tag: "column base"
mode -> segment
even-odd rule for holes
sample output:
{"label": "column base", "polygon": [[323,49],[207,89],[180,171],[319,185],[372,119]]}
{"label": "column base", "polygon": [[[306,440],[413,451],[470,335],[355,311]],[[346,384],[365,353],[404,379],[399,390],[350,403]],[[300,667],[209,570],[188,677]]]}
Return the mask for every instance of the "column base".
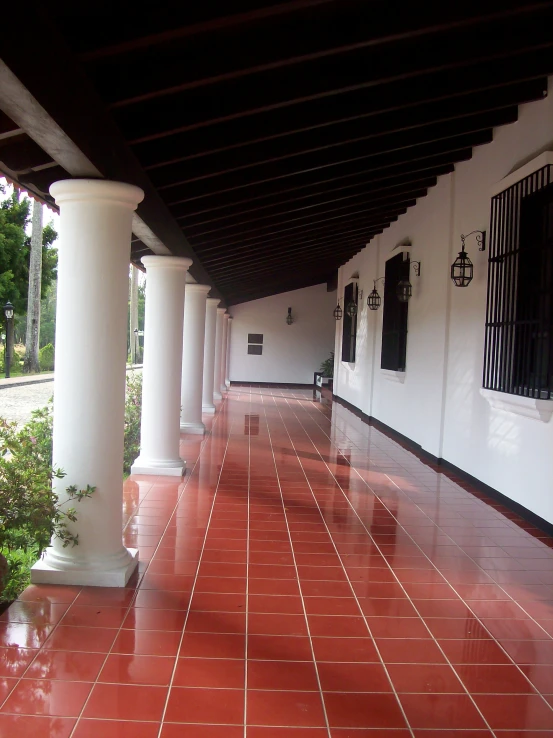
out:
{"label": "column base", "polygon": [[230,380],[225,380],[225,384],[227,389],[229,389],[231,385]]}
{"label": "column base", "polygon": [[206,429],[204,424],[200,422],[180,422],[180,429],[181,433],[185,433],[202,435],[205,434]]}
{"label": "column base", "polygon": [[131,474],[183,477],[186,469],[186,463],[183,459],[165,460],[160,460],[143,458],[139,456],[135,461],[131,467]]}
{"label": "column base", "polygon": [[213,396],[214,400],[219,401],[217,400],[222,400],[222,396],[221,393],[215,390],[214,389]]}
{"label": "column base", "polygon": [[52,549],[47,549],[45,557],[36,562],[31,569],[31,584],[48,584],[108,587],[124,587],[137,567],[139,553],[138,549],[123,549],[129,555],[124,557],[124,562],[112,569],[101,569],[101,563],[96,563],[94,568],[87,568],[84,561],[81,565],[78,561],[72,568],[57,568],[49,562],[48,552]]}
{"label": "column base", "polygon": [[202,413],[205,414],[214,414],[216,410],[215,406],[213,405],[203,405],[202,408]]}

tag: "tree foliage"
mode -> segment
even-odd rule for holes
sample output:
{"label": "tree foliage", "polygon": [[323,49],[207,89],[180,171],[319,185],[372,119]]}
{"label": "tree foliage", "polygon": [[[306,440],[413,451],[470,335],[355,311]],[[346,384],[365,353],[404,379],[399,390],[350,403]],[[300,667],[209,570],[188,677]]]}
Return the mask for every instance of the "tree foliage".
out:
{"label": "tree foliage", "polygon": [[[14,304],[16,315],[26,314],[28,289],[30,247],[30,236],[27,236],[25,230],[29,222],[31,203],[28,197],[20,197],[17,190],[0,202],[0,306],[9,300]],[[43,228],[42,281],[41,296],[45,297],[49,286],[57,276],[57,251],[53,246],[58,234],[50,223]],[[0,194],[5,194],[5,189],[0,185]]]}

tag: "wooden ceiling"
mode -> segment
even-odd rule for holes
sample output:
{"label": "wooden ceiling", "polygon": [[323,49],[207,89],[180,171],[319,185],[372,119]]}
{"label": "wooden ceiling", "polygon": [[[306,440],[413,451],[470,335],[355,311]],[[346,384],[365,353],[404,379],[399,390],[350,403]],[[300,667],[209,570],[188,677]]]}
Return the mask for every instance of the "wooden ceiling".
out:
{"label": "wooden ceiling", "polygon": [[[336,269],[428,192],[440,176],[471,157],[474,147],[492,141],[494,127],[517,121],[518,105],[547,95],[547,74],[553,73],[553,2],[473,1],[437,4],[372,0],[291,0],[281,3],[246,0],[194,3],[141,5],[98,0],[92,8],[63,0],[46,8],[26,5],[18,9],[28,33],[25,44],[9,37],[0,39],[0,57],[102,175],[133,182],[146,189],[146,200],[137,212],[172,253],[194,255],[198,279],[211,282],[228,305],[329,280]],[[36,192],[45,194],[51,182],[68,175],[56,159],[6,116],[0,114],[0,166]],[[134,237],[133,259],[150,252],[142,241]]]}

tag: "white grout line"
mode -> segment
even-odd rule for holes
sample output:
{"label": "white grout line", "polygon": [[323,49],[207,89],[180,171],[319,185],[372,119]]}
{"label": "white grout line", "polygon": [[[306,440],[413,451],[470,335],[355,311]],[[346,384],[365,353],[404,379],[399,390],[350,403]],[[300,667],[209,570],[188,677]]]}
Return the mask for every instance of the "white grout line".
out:
{"label": "white grout line", "polygon": [[[329,721],[322,687],[320,679],[318,664],[315,654],[311,632],[304,599],[301,581],[300,577],[292,538],[282,489],[278,467],[276,460],[269,423],[264,402],[262,397],[262,403],[267,431],[280,494],[283,514],[285,520],[289,543],[291,549],[302,606],[312,656],[312,660],[315,671],[323,713],[329,738],[331,738],[331,730]],[[275,406],[276,406],[274,393],[271,397]]]}
{"label": "white grout line", "polygon": [[[248,684],[248,629],[249,607],[249,567],[250,545],[250,503],[251,481],[251,424],[248,420],[248,478],[247,489],[248,493],[247,500],[247,518],[246,541],[246,593],[245,616],[245,643],[244,666],[244,738],[246,738],[247,732],[247,706]],[[252,399],[251,392],[250,391],[248,411],[251,417]]]}
{"label": "white grout line", "polygon": [[[214,507],[216,502],[218,489],[222,474],[229,446],[232,426],[232,420],[229,427],[226,446],[224,451],[218,478],[206,527],[202,547],[199,554],[198,563],[194,577],[194,581],[191,589],[189,602],[175,658],[175,662],[167,689],[166,697],[159,725],[158,738],[160,737],[163,730],[164,722],[176,672],[178,666],[182,645],[186,631],[186,627],[193,599],[195,592],[195,588],[209,530]],[[218,415],[220,416],[223,410],[227,410],[226,403],[222,406]]]}
{"label": "white grout line", "polygon": [[[474,699],[472,693],[466,688],[455,667],[447,657],[439,642],[433,635],[402,583],[398,578],[393,568],[386,558],[383,557],[396,580],[403,590],[434,641],[449,665],[453,670],[455,674],[479,713],[484,720],[490,731],[495,735]],[[420,546],[412,537],[404,526],[400,524],[388,507],[363,478],[358,471],[341,451],[337,449],[346,461],[349,466],[358,476],[365,485],[388,512],[396,521],[398,525],[409,537],[415,546],[420,550],[423,555],[432,565],[437,572],[441,574],[438,568]],[[294,414],[297,420],[310,442],[316,450],[329,472],[333,476],[341,490],[345,498],[376,547],[379,552],[382,555],[379,544],[375,542],[359,514],[346,495],[345,495],[334,474],[322,456],[315,443],[295,413]],[[472,609],[458,593],[455,588],[451,583],[447,583],[471,613],[475,619],[479,621],[481,625],[489,634],[493,642],[497,644],[509,659],[512,665],[516,666],[518,670],[525,678],[532,687],[536,689],[527,676],[502,645],[485,626],[476,615]],[[537,689],[536,692],[550,709],[553,710],[553,708]],[[394,481],[389,475],[384,473],[389,480],[404,495],[403,491]],[[443,535],[447,535],[460,550],[462,550],[460,546],[446,533],[441,531]],[[417,508],[431,520],[431,518],[417,505],[410,500]],[[325,434],[332,445],[332,441],[326,432],[319,426],[320,430]],[[518,604],[512,597],[510,600]],[[506,591],[507,597],[510,597]]]}
{"label": "white grout line", "polygon": [[[410,731],[412,738],[415,738],[415,736],[404,709],[377,644],[372,634],[365,615],[362,610],[359,601],[341,557],[336,546],[325,519],[321,512],[318,500],[313,492],[312,486],[306,473],[300,456],[297,452],[293,441],[287,426],[279,409],[281,422],[288,436],[291,445],[295,453],[314,501],[333,547],[339,559],[344,573],[358,608],[360,616],[363,618],[368,634],[371,639],[382,667],[386,675],[397,704],[405,722],[406,727]],[[295,415],[297,421],[302,425]]]}
{"label": "white grout line", "polygon": [[[140,590],[138,585],[137,585],[133,595],[126,609],[126,613],[122,619],[121,624],[116,630],[117,630],[109,650],[107,652],[95,680],[90,683],[91,687],[88,695],[79,714],[76,718],[75,724],[68,738],[72,738],[79,722],[84,713],[84,712],[89,701],[95,686],[99,683],[98,679],[109,657],[112,653],[112,647],[123,628],[123,624],[127,616],[134,605],[137,596]],[[152,556],[148,561],[148,565],[145,570],[143,576],[147,571],[152,560],[161,543],[161,542],[177,510],[178,506],[184,495],[189,482],[195,471],[197,465],[205,448],[207,440],[202,443],[198,456],[190,473],[188,480],[184,485],[175,503],[172,514],[170,517],[168,522],[160,536],[159,541]],[[44,643],[35,655],[35,656],[27,666],[25,670],[14,687],[22,680],[29,669],[39,655],[44,649]],[[183,627],[183,631],[176,656],[176,660],[175,665],[171,679],[171,682],[168,688],[168,696],[170,690],[172,681],[178,662],[178,658],[186,624],[186,619]],[[55,631],[60,623],[76,600],[78,596],[82,591],[82,587],[78,594],[77,594],[64,615],[52,630],[45,642]],[[211,432],[208,439],[212,439],[213,428],[220,417],[221,411],[225,409],[223,404],[221,409],[214,419]],[[191,601],[192,599],[193,589],[190,596],[190,601],[188,606],[186,618],[187,619]],[[201,552],[195,579],[197,578],[197,572],[199,568],[201,560],[201,553],[203,553],[203,547]],[[209,527],[209,520],[206,527],[206,537]],[[109,607],[114,605],[106,604],[101,607]],[[213,502],[214,504],[216,493],[214,495]],[[66,680],[52,680],[55,681],[68,681]],[[155,482],[153,482],[151,487],[155,486]],[[160,730],[161,732],[162,723],[160,725]],[[136,686],[143,686],[141,685],[133,685]],[[8,699],[9,695],[8,696],[4,702]],[[164,707],[166,708],[167,701]],[[204,539],[204,546],[205,544],[205,537]],[[94,605],[90,606],[94,608]],[[87,627],[86,625],[81,627]]]}

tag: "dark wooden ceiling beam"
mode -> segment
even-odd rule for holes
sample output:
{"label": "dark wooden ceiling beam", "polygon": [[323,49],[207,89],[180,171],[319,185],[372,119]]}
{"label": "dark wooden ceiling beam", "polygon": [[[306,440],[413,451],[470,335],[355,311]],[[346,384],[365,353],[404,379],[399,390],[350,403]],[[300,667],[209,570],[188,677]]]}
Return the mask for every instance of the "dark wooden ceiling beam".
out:
{"label": "dark wooden ceiling beam", "polygon": [[[219,272],[215,278],[220,288],[224,289],[225,284],[236,279],[252,275],[258,276],[266,272],[273,272],[283,268],[293,267],[300,270],[308,265],[319,264],[322,258],[329,263],[329,259],[336,262],[346,261],[366,246],[365,240],[359,240],[355,243],[337,250],[331,246],[300,258],[293,254],[285,256],[278,254],[268,261],[253,262],[240,270],[227,270]],[[373,237],[371,233],[369,240]]]}
{"label": "dark wooden ceiling beam", "polygon": [[[107,178],[135,184],[145,191],[145,199],[138,205],[137,215],[160,244],[172,254],[192,258],[193,262],[190,272],[199,282],[211,284],[210,278],[179,227],[127,144],[101,99],[70,50],[65,40],[52,23],[48,8],[32,1],[31,5],[13,4],[10,8],[10,22],[25,30],[25,43],[32,53],[22,53],[20,37],[16,34],[2,34],[2,60],[23,86],[60,129],[63,135],[101,175]],[[48,60],[48,73],[45,74],[43,65],[36,60]],[[37,126],[44,125],[44,118],[35,121]]]}
{"label": "dark wooden ceiling beam", "polygon": [[[404,8],[402,13],[394,12],[393,7],[380,6],[377,14],[368,3],[341,0],[341,14],[337,15],[333,6],[321,7],[294,7],[295,3],[278,5],[278,11],[288,6],[296,11],[295,22],[280,26],[280,34],[274,34],[264,15],[274,10],[265,8],[253,13],[216,18],[206,22],[168,30],[160,34],[149,34],[109,48],[81,54],[81,59],[94,63],[93,70],[98,87],[107,89],[108,97],[117,108],[188,90],[332,58],[339,64],[341,55],[362,49],[376,48],[381,54],[387,46],[413,42],[431,44],[433,36],[451,33],[476,33],[492,24],[513,23],[526,14],[539,19],[547,10],[547,3],[519,3],[510,8],[497,6],[486,13],[475,3],[452,4],[439,9],[421,6]],[[220,55],[211,54],[201,65],[195,63],[206,42],[222,50]],[[121,68],[121,76],[112,74],[114,62]],[[233,53],[229,53],[231,38],[234,42]],[[333,32],[325,32],[331,23]],[[309,35],[303,31],[309,26]],[[153,57],[151,47],[156,47]]]}
{"label": "dark wooden ceiling beam", "polygon": [[[513,36],[513,28],[486,37],[484,48],[475,37],[462,38],[451,44],[443,38],[438,57],[433,47],[398,48],[397,53],[384,56],[355,54],[336,67],[333,60],[326,64],[305,65],[299,70],[286,70],[286,74],[260,74],[258,79],[239,80],[212,86],[208,94],[203,90],[191,91],[156,100],[154,105],[148,102],[113,111],[115,117],[131,144],[138,144],[177,134],[270,112],[275,117],[293,107],[325,99],[328,105],[339,105],[339,99],[344,93],[373,89],[377,97],[380,90],[393,83],[424,85],[435,74],[462,72],[472,74],[478,89],[478,72],[484,75],[487,65],[503,67],[502,81],[510,81],[508,67],[532,68],[535,55],[549,54],[553,44],[548,24],[541,27],[532,25]],[[409,65],[404,64],[407,56],[410,61]]]}
{"label": "dark wooden ceiling beam", "polygon": [[[199,3],[195,11],[200,16],[190,22],[191,11],[189,6],[181,8],[176,5],[171,8],[171,28],[153,33],[149,33],[83,52],[78,56],[81,60],[87,62],[125,55],[138,51],[145,51],[149,53],[152,47],[162,47],[171,42],[200,36],[221,30],[235,34],[241,26],[284,17],[307,9],[318,8],[326,4],[332,4],[336,0],[288,0],[288,2],[269,4],[265,7],[249,9],[239,13],[239,0],[233,0],[232,8],[236,12],[230,15],[223,12],[212,17],[202,18],[202,8],[207,3]],[[154,15],[149,18],[149,23],[145,24],[146,28],[151,29],[151,23],[160,18],[156,8],[154,8]],[[183,15],[183,21],[187,25],[175,25],[179,15]],[[106,14],[105,21],[112,17],[110,4]],[[141,20],[133,18],[133,31]],[[228,5],[223,9],[228,11]]]}
{"label": "dark wooden ceiling beam", "polygon": [[194,197],[212,196],[224,192],[233,191],[243,195],[256,192],[260,194],[277,190],[283,187],[296,187],[308,183],[320,182],[326,178],[334,178],[359,172],[382,171],[408,162],[417,163],[442,154],[453,153],[450,161],[455,162],[455,152],[462,152],[493,140],[493,133],[489,130],[442,139],[438,141],[421,143],[391,152],[382,153],[376,152],[365,155],[354,155],[348,160],[340,160],[320,162],[309,168],[302,170],[293,170],[283,166],[280,173],[274,169],[261,173],[257,179],[244,177],[243,173],[237,172],[226,177],[220,177],[218,181],[204,180],[172,188],[164,193],[167,198],[176,201]]}
{"label": "dark wooden ceiling beam", "polygon": [[207,249],[220,248],[224,250],[232,246],[241,246],[253,243],[262,242],[267,244],[308,233],[315,233],[323,229],[338,227],[345,222],[349,224],[376,218],[380,221],[384,221],[388,215],[403,212],[416,203],[415,199],[391,204],[387,207],[361,209],[356,212],[336,215],[325,218],[319,218],[308,223],[304,223],[291,227],[281,228],[266,232],[260,231],[233,241],[224,239],[217,244],[213,239],[199,245],[202,249],[204,255]]}
{"label": "dark wooden ceiling beam", "polygon": [[182,174],[182,170],[227,170],[234,166],[245,167],[248,163],[252,164],[284,158],[342,145],[347,142],[362,141],[389,135],[462,120],[476,116],[483,116],[518,105],[522,102],[542,98],[547,88],[544,78],[521,84],[505,86],[495,90],[489,90],[473,95],[456,96],[446,101],[442,99],[435,102],[379,113],[370,113],[327,124],[256,141],[246,141],[239,145],[222,147],[213,151],[202,151],[196,148],[190,156],[180,157],[166,164],[160,163],[155,167],[148,167],[153,183],[162,186],[178,179]]}
{"label": "dark wooden ceiling beam", "polygon": [[[348,219],[346,223],[336,222],[317,227],[313,227],[301,232],[293,234],[279,234],[272,238],[265,238],[257,242],[238,246],[226,253],[233,253],[236,260],[240,260],[245,254],[258,252],[262,249],[268,249],[277,248],[282,245],[297,243],[307,244],[321,238],[345,236],[354,232],[365,233],[368,229],[376,224],[381,225],[397,220],[398,216],[406,212],[407,208],[394,210],[373,214],[368,217],[360,217]],[[224,257],[226,249],[206,248],[200,253],[207,266]]]}
{"label": "dark wooden ceiling beam", "polygon": [[[295,240],[287,240],[276,246],[280,252],[291,250],[300,254],[304,251],[321,246],[332,245],[343,243],[347,245],[351,242],[364,239],[368,241],[371,225],[363,224],[357,224],[352,226],[348,224],[336,229],[330,229],[322,234],[312,234],[300,237]],[[263,242],[249,247],[222,253],[218,252],[206,257],[209,261],[210,269],[217,269],[219,265],[238,263],[262,256],[266,258],[276,249],[266,250]],[[390,223],[397,220],[397,216],[392,216]],[[379,225],[373,227],[378,229]]]}
{"label": "dark wooden ceiling beam", "polygon": [[189,216],[176,216],[177,221],[182,221],[185,228],[195,227],[224,226],[228,224],[251,223],[282,215],[287,216],[293,214],[305,212],[323,206],[351,202],[360,196],[372,201],[378,194],[383,197],[406,192],[435,186],[437,182],[437,176],[424,176],[425,172],[398,179],[394,184],[384,185],[372,181],[339,187],[329,193],[319,192],[315,194],[302,196],[292,199],[288,199],[274,205],[262,207],[256,207],[243,210],[226,208],[223,216],[222,210],[201,215],[196,218]]}
{"label": "dark wooden ceiling beam", "polygon": [[213,243],[215,239],[230,239],[239,235],[241,239],[249,238],[249,234],[255,234],[256,237],[276,232],[280,232],[321,222],[332,218],[355,217],[358,213],[383,210],[402,205],[426,196],[428,188],[408,188],[404,191],[387,196],[372,198],[361,195],[350,201],[338,203],[333,207],[328,203],[323,203],[319,206],[288,215],[281,215],[255,222],[252,228],[250,224],[239,224],[201,232],[193,228],[186,229],[190,239],[194,240],[201,239],[205,242]]}
{"label": "dark wooden ceiling beam", "polygon": [[[237,199],[232,191],[225,197],[221,192],[216,196],[218,204],[213,202],[210,207],[199,208],[200,203],[205,206],[211,204],[205,199],[171,205],[171,210],[178,220],[186,217],[209,218],[212,214],[215,218],[219,215],[246,214],[273,207],[280,208],[292,203],[307,201],[312,198],[324,197],[331,193],[348,191],[349,189],[370,186],[386,188],[409,181],[413,178],[435,177],[450,173],[454,170],[453,153],[431,157],[419,162],[408,162],[388,168],[382,172],[370,170],[359,170],[337,177],[322,177],[318,180],[298,186],[258,195],[252,194],[251,198]],[[454,154],[457,161],[469,159],[473,153],[470,148]]]}
{"label": "dark wooden ceiling beam", "polygon": [[318,253],[328,250],[333,250],[338,253],[360,243],[368,243],[373,232],[379,229],[381,225],[376,225],[371,228],[358,229],[350,234],[344,233],[339,233],[333,236],[327,235],[312,241],[308,244],[300,242],[293,245],[285,245],[277,249],[265,250],[259,249],[255,251],[239,255],[234,259],[218,259],[210,264],[214,275],[221,271],[235,268],[239,271],[244,265],[256,264],[270,261],[277,258],[293,256],[300,261],[307,255]]}

